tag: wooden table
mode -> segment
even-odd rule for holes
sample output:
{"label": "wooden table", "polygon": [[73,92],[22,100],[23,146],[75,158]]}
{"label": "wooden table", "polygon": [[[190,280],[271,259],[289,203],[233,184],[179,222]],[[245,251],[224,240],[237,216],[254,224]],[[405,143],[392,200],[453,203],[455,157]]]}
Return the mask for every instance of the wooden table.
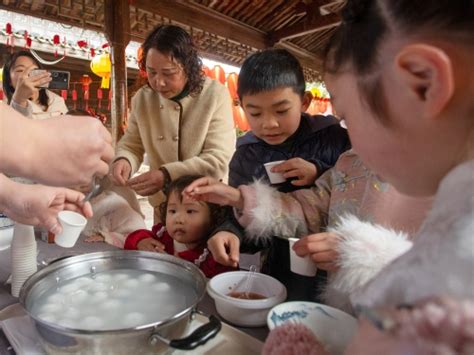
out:
{"label": "wooden table", "polygon": [[[39,264],[43,262],[48,263],[58,258],[70,255],[76,255],[93,252],[117,250],[117,248],[106,243],[86,243],[82,235],[75,246],[69,249],[60,247],[54,244],[49,244],[41,240],[37,239],[38,251],[38,259]],[[0,251],[0,310],[10,305],[18,302],[18,299],[12,296],[10,292],[10,285],[6,283],[11,271],[11,256],[10,249]],[[267,326],[255,328],[234,327],[262,341],[264,341],[268,333]],[[206,293],[203,299],[198,305],[198,309],[206,313],[211,314],[218,315],[213,300]],[[0,354],[15,354],[9,344],[2,331],[0,329]]]}

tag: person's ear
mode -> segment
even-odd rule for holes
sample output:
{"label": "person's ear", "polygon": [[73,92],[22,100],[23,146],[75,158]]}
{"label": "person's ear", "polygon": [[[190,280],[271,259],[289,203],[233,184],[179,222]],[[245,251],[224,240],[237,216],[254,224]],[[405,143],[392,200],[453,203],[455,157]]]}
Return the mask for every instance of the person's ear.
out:
{"label": "person's ear", "polygon": [[313,98],[313,96],[311,92],[309,91],[305,91],[305,92],[302,99],[302,105],[301,112],[306,112],[310,105]]}
{"label": "person's ear", "polygon": [[439,48],[433,46],[420,44],[415,44],[404,47],[396,58],[395,64],[396,68],[406,86],[422,106],[421,110],[427,117],[435,117],[444,109],[452,97],[454,92],[454,74],[451,60],[445,52]]}

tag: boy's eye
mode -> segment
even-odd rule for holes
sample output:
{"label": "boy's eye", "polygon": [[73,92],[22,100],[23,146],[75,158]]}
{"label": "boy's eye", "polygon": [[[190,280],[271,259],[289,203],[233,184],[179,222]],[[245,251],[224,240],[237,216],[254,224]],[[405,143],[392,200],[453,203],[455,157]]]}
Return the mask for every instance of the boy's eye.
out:
{"label": "boy's eye", "polygon": [[188,212],[186,213],[190,214],[197,213],[197,210],[190,209],[186,211]]}
{"label": "boy's eye", "polygon": [[253,117],[258,117],[262,114],[258,112],[259,113],[255,113],[249,112],[250,116]]}
{"label": "boy's eye", "polygon": [[169,209],[167,212],[171,214],[173,214],[177,211],[174,209]]}
{"label": "boy's eye", "polygon": [[276,110],[277,114],[281,115],[286,113],[290,110],[288,109],[283,109],[285,110],[279,110],[277,112]]}

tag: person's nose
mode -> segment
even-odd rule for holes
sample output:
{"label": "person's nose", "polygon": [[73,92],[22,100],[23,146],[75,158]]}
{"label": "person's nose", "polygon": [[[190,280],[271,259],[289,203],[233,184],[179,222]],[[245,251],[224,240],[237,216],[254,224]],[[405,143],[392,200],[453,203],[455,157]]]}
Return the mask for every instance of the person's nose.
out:
{"label": "person's nose", "polygon": [[175,215],[175,223],[178,224],[183,224],[184,222],[184,217],[182,213],[177,212]]}
{"label": "person's nose", "polygon": [[279,123],[277,119],[272,115],[268,115],[267,117],[264,117],[262,128],[266,130],[270,130],[279,127]]}

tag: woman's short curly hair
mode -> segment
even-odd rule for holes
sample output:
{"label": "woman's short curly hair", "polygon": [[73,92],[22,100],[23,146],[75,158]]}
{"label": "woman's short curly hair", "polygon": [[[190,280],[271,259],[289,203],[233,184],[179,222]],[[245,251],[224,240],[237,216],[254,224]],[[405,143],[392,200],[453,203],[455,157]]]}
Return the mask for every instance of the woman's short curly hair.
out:
{"label": "woman's short curly hair", "polygon": [[142,45],[143,53],[138,64],[141,70],[146,70],[146,57],[149,50],[153,48],[164,54],[169,55],[180,63],[183,67],[187,77],[187,85],[190,95],[198,95],[202,90],[205,78],[202,68],[202,62],[198,54],[198,51],[191,37],[183,28],[172,25],[160,25],[150,32]]}
{"label": "woman's short curly hair", "polygon": [[[170,197],[172,193],[176,193],[180,196],[186,187],[196,180],[204,176],[198,175],[186,175],[181,177],[180,177],[170,183],[166,192],[165,193],[166,198],[164,202],[161,203],[159,207],[160,217],[163,224],[166,224],[167,205]],[[230,208],[225,206],[220,206],[216,204],[211,203],[207,203],[210,211],[211,222],[210,231],[211,231],[224,222],[229,215],[230,211]]]}

